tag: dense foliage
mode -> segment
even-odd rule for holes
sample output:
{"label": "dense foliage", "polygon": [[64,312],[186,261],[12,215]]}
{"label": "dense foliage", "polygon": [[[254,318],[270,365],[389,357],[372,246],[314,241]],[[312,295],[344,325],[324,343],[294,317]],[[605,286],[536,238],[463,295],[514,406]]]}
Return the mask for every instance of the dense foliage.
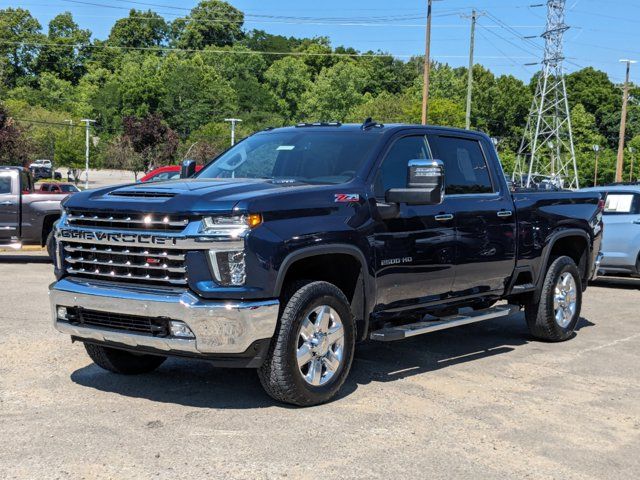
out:
{"label": "dense foliage", "polygon": [[[93,128],[92,163],[103,167],[124,168],[139,172],[158,165],[176,162],[187,156],[204,162],[228,146],[229,128],[223,119],[230,116],[241,118],[239,136],[270,126],[279,126],[302,121],[334,120],[360,122],[369,115],[382,122],[419,122],[422,82],[422,58],[417,57],[405,62],[380,52],[360,52],[344,47],[333,48],[327,38],[290,38],[243,28],[244,13],[221,0],[204,0],[186,16],[169,22],[153,11],[130,10],[128,17],[117,20],[106,40],[93,39],[90,31],[81,29],[67,11],[51,19],[46,31],[28,10],[16,7],[0,11],[0,163],[20,163],[39,158],[51,158],[59,165],[78,170],[84,159],[84,132],[80,118],[97,119]],[[566,77],[582,185],[593,182],[594,158],[593,145],[600,145],[599,176],[603,181],[612,181],[621,105],[620,89],[602,72],[587,67]],[[527,84],[513,76],[497,76],[481,65],[474,65],[472,126],[496,138],[506,171],[511,169],[529,111],[536,78]],[[464,122],[467,69],[433,63],[430,123],[462,127]],[[640,90],[633,88],[627,129],[629,146],[640,151]]]}

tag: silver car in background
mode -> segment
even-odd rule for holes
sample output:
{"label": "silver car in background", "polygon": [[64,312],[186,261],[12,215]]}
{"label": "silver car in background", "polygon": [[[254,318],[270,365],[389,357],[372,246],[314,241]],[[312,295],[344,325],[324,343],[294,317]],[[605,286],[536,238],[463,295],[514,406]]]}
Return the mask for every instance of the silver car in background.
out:
{"label": "silver car in background", "polygon": [[621,184],[583,189],[589,191],[597,191],[603,193],[605,200],[605,206],[603,218],[604,224],[604,231],[601,249],[602,256],[598,271],[600,275],[630,274],[640,276],[640,183],[626,185]]}

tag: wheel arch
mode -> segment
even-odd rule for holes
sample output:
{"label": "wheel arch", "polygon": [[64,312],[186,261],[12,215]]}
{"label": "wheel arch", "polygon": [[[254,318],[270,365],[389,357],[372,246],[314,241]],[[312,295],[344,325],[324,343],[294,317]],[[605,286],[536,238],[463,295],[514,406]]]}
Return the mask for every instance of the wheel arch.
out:
{"label": "wheel arch", "polygon": [[45,215],[42,222],[41,239],[41,247],[46,245],[47,238],[49,234],[53,229],[55,224],[60,218],[60,213],[56,213],[50,214]]}
{"label": "wheel arch", "polygon": [[591,239],[586,231],[579,229],[565,229],[554,232],[550,235],[546,245],[543,250],[538,277],[536,280],[536,296],[539,297],[546,274],[553,258],[561,255],[565,255],[573,259],[577,266],[582,278],[584,288],[589,275],[589,260],[591,257]]}
{"label": "wheel arch", "polygon": [[[306,247],[288,254],[281,263],[276,279],[274,297],[280,297],[285,293],[284,288],[287,282],[297,279],[325,280],[334,283],[343,290],[350,302],[352,312],[356,321],[357,335],[357,340],[365,340],[369,326],[369,317],[371,305],[375,297],[375,282],[369,271],[368,263],[364,254],[359,248],[348,244],[329,244]],[[346,265],[338,262],[341,266],[338,272],[334,271],[335,267],[330,261],[348,260]],[[353,281],[352,290],[344,286]],[[356,267],[358,271],[350,272],[351,267]],[[340,278],[335,275],[340,272],[344,273]]]}

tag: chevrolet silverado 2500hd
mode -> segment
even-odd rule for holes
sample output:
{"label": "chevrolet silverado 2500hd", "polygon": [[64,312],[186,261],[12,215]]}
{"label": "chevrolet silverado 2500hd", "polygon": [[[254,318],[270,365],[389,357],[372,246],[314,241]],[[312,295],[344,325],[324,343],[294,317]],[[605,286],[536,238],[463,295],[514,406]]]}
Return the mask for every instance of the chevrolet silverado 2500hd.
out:
{"label": "chevrolet silverado 2500hd", "polygon": [[120,374],[145,373],[159,366],[168,355],[208,359],[219,365],[256,368],[264,388],[274,399],[298,405],[313,405],[332,399],[348,375],[358,341],[390,341],[478,321],[506,317],[522,306],[532,335],[547,342],[570,339],[579,319],[582,295],[594,268],[601,238],[602,204],[598,193],[509,191],[496,153],[487,135],[447,128],[380,124],[367,120],[362,126],[321,123],[266,130],[250,136],[214,160],[194,176],[194,164],[185,162],[182,180],[112,187],[79,193],[68,198],[57,230],[56,281],[49,289],[55,328],[83,344],[95,364]]}
{"label": "chevrolet silverado 2500hd", "polygon": [[25,245],[46,245],[51,256],[53,252],[53,226],[60,216],[60,203],[64,199],[64,195],[39,192],[34,190],[34,181],[29,170],[21,167],[0,167],[0,248],[18,249]]}

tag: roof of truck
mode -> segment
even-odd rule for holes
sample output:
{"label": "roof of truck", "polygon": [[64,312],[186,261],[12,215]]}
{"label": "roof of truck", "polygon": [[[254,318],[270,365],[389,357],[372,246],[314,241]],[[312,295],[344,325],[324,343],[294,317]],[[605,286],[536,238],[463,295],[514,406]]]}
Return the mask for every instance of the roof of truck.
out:
{"label": "roof of truck", "polygon": [[460,129],[460,128],[429,125],[393,123],[385,124],[370,121],[372,122],[359,124],[353,123],[327,122],[302,123],[292,126],[265,129],[264,131],[277,132],[289,132],[301,130],[320,131],[352,131],[375,132],[383,132],[387,133],[394,132],[399,130],[415,128],[425,128],[438,131],[456,133],[471,133],[479,135],[486,136],[486,134],[477,131]]}

